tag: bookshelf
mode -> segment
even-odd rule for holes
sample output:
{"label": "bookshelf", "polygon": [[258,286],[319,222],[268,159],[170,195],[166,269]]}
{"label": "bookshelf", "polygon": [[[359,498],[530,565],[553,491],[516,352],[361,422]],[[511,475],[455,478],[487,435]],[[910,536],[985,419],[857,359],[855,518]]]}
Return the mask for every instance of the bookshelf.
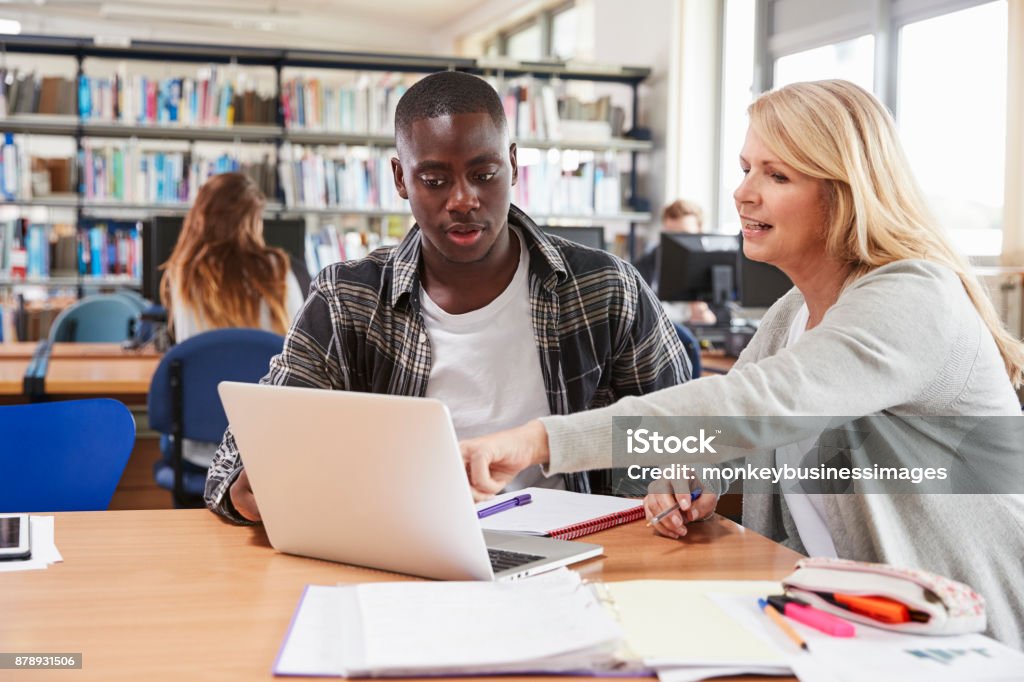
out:
{"label": "bookshelf", "polygon": [[[644,201],[637,194],[638,156],[654,149],[650,139],[635,139],[626,132],[627,120],[635,131],[639,88],[650,72],[649,68],[518,62],[504,59],[419,56],[136,41],[109,44],[86,38],[43,36],[1,36],[0,71],[6,70],[7,87],[0,85],[0,140],[71,139],[74,182],[70,192],[38,195],[23,181],[17,193],[0,184],[3,203],[25,213],[45,209],[81,230],[101,219],[116,221],[143,220],[158,214],[184,214],[201,182],[211,172],[236,169],[255,173],[268,196],[267,214],[272,217],[305,216],[308,228],[339,220],[338,233],[357,225],[379,224],[363,245],[399,238],[398,229],[412,220],[408,205],[394,194],[388,161],[393,152],[393,107],[407,86],[426,73],[454,68],[490,79],[502,97],[520,153],[521,182],[513,199],[541,224],[628,226],[628,255],[632,255],[636,224],[651,220]],[[632,111],[611,107],[606,97],[587,102],[567,93],[571,83],[609,84],[631,89]],[[138,286],[137,279],[121,274],[55,274],[30,281],[53,286]],[[6,65],[16,55],[65,60],[64,74]],[[0,269],[0,288],[29,282]],[[25,152],[21,165],[33,165]],[[370,178],[363,187],[357,178]]]}

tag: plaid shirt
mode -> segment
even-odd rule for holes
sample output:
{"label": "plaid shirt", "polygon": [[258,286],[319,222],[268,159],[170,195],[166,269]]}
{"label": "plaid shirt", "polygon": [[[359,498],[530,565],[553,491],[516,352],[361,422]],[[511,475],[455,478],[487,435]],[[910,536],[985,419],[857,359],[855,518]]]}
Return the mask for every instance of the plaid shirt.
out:
{"label": "plaid shirt", "polygon": [[[644,394],[689,380],[691,366],[674,329],[657,300],[632,266],[605,252],[583,247],[542,233],[527,215],[512,205],[508,221],[521,229],[528,247],[530,300],[544,383],[551,414],[562,415],[612,404],[623,396]],[[431,350],[420,308],[420,230],[415,226],[399,245],[376,250],[366,258],[327,266],[315,279],[306,302],[285,339],[283,352],[271,360],[269,372],[260,383],[424,397],[431,369]],[[245,522],[232,507],[227,492],[242,468],[235,440],[228,429],[209,470],[205,493],[208,508],[234,521]],[[565,482],[571,491],[590,492],[587,474],[570,474]]]}

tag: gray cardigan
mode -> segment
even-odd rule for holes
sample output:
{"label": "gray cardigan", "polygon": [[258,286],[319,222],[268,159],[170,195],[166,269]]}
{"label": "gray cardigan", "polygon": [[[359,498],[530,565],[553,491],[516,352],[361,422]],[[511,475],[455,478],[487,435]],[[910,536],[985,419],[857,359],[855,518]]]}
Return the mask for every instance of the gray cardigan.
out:
{"label": "gray cardigan", "polygon": [[[768,311],[750,344],[727,375],[709,377],[640,397],[626,398],[609,407],[569,416],[543,419],[549,435],[551,473],[611,466],[613,416],[847,415],[964,416],[1020,415],[1020,407],[993,339],[955,274],[946,267],[924,261],[904,260],[877,269],[848,286],[817,327],[804,333],[795,345],[785,348],[791,322],[804,297],[794,288]],[[826,499],[826,521],[839,557],[924,569],[962,581],[986,597],[990,634],[1013,646],[1024,647],[1024,495],[835,495]],[[781,495],[748,495],[743,500],[743,525],[803,552],[793,520]],[[770,458],[781,443],[761,443]]]}

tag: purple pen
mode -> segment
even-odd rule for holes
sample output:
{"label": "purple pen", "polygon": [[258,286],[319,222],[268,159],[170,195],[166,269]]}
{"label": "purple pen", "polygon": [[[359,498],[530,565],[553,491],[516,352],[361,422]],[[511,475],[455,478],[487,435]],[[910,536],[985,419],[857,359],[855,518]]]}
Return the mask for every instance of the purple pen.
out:
{"label": "purple pen", "polygon": [[531,503],[532,499],[530,494],[521,494],[494,505],[485,508],[478,511],[478,518],[484,518],[513,508]]}

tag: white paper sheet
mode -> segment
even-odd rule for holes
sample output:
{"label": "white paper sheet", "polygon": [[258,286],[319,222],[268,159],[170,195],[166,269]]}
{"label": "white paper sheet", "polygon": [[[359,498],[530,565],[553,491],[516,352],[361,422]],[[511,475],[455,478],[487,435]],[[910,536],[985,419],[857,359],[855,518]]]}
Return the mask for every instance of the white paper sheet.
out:
{"label": "white paper sheet", "polygon": [[0,561],[0,572],[8,572],[28,570],[38,570],[47,568],[49,564],[64,561],[55,544],[54,535],[54,516],[38,516],[32,515],[30,519],[31,547],[31,558],[27,560]]}

